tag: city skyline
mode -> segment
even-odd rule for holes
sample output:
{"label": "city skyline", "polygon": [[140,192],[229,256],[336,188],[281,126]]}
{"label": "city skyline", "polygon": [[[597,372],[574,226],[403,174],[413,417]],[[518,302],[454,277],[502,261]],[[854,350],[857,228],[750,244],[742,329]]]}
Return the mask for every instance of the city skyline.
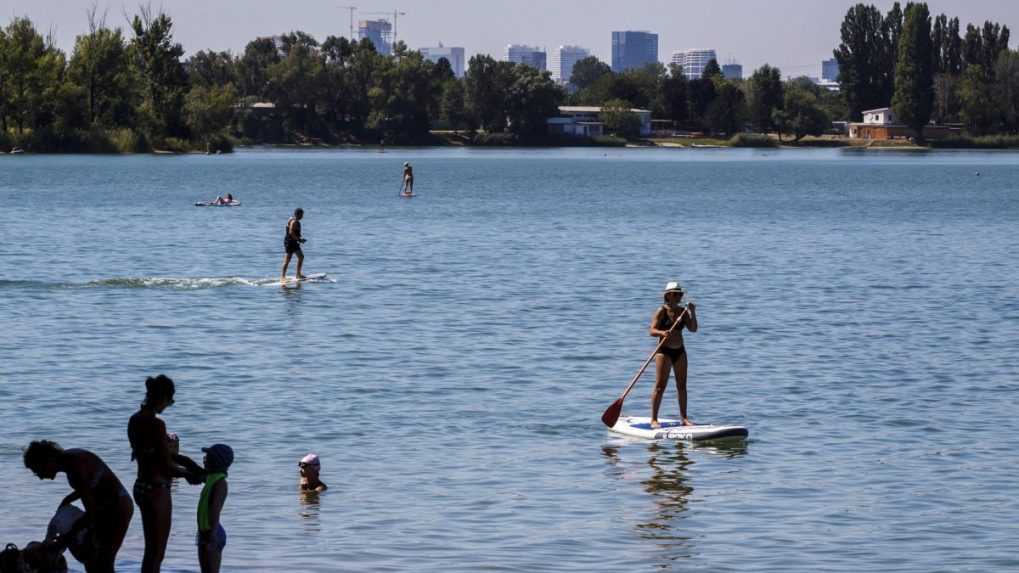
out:
{"label": "city skyline", "polygon": [[[721,64],[735,58],[748,74],[764,63],[779,67],[784,76],[820,76],[820,61],[830,58],[839,40],[839,27],[845,13],[856,1],[818,2],[811,0],[775,0],[763,11],[755,1],[726,0],[707,3],[636,0],[617,10],[590,10],[591,3],[580,0],[556,0],[555,4],[533,0],[474,2],[467,0],[423,0],[411,1],[372,0],[356,2],[355,20],[378,19],[397,8],[406,13],[399,18],[398,39],[413,49],[440,45],[465,47],[467,58],[484,53],[501,60],[507,44],[524,44],[543,47],[550,52],[561,45],[581,45],[605,63],[611,63],[611,32],[623,30],[647,30],[659,35],[659,60],[666,64],[672,51],[703,47],[715,48]],[[278,4],[269,0],[221,0],[214,3],[196,0],[166,0],[152,7],[164,9],[175,21],[174,34],[188,54],[207,49],[241,53],[247,41],[300,29],[322,40],[328,35],[349,36],[349,12],[337,4],[320,0],[308,0],[300,6]],[[76,35],[85,32],[87,3],[64,0],[5,0],[1,14],[4,25],[15,16],[29,16],[42,32],[53,31],[58,47],[70,52]],[[1006,4],[992,0],[928,1],[932,13],[959,17],[962,24],[993,20],[1019,30],[1019,3]],[[123,12],[133,13],[134,6],[99,0],[100,13],[106,9],[108,25],[127,28]],[[872,2],[884,11],[894,3],[888,0]],[[499,22],[496,28],[478,25],[488,21]]]}

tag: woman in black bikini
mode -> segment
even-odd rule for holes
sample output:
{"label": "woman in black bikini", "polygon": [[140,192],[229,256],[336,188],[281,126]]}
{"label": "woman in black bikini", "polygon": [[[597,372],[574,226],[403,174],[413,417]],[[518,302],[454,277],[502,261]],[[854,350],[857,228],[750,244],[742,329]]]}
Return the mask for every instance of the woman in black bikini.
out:
{"label": "woman in black bikini", "polygon": [[[668,382],[670,371],[674,371],[676,380],[682,425],[694,425],[687,417],[687,391],[686,387],[688,362],[682,335],[683,327],[694,333],[698,328],[694,302],[689,302],[686,306],[686,313],[680,303],[685,292],[678,282],[668,282],[664,294],[665,304],[658,308],[653,316],[649,332],[651,336],[662,338],[668,335],[668,339],[655,357],[656,363],[656,382],[652,395],[651,427],[659,428],[658,414]],[[668,331],[678,320],[682,321],[669,336]]]}
{"label": "woman in black bikini", "polygon": [[65,537],[72,538],[80,527],[87,527],[91,533],[91,546],[84,564],[87,573],[113,573],[115,559],[128,530],[133,513],[133,504],[130,496],[112,470],[94,453],[81,449],[63,449],[54,442],[42,440],[32,442],[24,453],[24,465],[41,479],[54,479],[58,473],[65,473],[73,492],[61,500],[61,508],[80,499],[85,509],[85,515]]}
{"label": "woman in black bikini", "polygon": [[170,531],[172,516],[171,483],[173,478],[186,477],[190,483],[201,483],[204,478],[201,468],[189,458],[171,453],[170,443],[165,424],[157,415],[174,403],[175,386],[172,380],[164,375],[146,378],[146,397],[139,410],[129,420],[128,435],[132,449],[132,457],[137,462],[138,472],[134,487],[134,499],[141,512],[145,543],[141,573],[158,573],[164,557]]}

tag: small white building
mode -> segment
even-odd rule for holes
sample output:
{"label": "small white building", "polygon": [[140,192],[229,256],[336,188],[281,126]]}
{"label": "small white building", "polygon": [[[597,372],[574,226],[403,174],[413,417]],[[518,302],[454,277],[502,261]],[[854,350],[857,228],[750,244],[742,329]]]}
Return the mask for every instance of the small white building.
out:
{"label": "small white building", "polygon": [[[592,137],[603,133],[603,122],[600,117],[604,108],[597,106],[559,106],[559,117],[547,119],[549,133]],[[652,135],[651,110],[633,108],[629,111],[637,116],[641,123],[640,134],[643,138]]]}
{"label": "small white building", "polygon": [[897,123],[896,118],[892,109],[887,107],[862,111],[863,119],[863,123],[869,125],[892,125]]}

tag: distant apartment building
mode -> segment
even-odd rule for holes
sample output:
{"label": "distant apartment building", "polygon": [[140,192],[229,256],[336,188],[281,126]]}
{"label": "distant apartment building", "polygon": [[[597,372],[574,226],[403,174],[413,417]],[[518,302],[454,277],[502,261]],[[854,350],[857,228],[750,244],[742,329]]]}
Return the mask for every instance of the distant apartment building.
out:
{"label": "distant apartment building", "polygon": [[552,77],[557,83],[564,84],[568,83],[571,79],[574,66],[579,61],[590,56],[589,50],[578,46],[564,45],[553,51],[551,71]]}
{"label": "distant apartment building", "polygon": [[659,62],[658,34],[646,31],[613,31],[612,36],[612,57],[611,68],[613,72],[619,73],[627,70],[641,68],[649,64],[653,64]]}
{"label": "distant apartment building", "polygon": [[743,80],[743,66],[737,63],[729,63],[721,66],[722,75],[727,80]]}
{"label": "distant apartment building", "polygon": [[446,47],[439,43],[438,47],[424,47],[419,50],[423,57],[427,60],[437,63],[440,59],[445,58],[451,66],[456,77],[463,78],[465,71],[465,49],[462,47]]}
{"label": "distant apartment building", "polygon": [[547,56],[544,48],[535,47],[518,44],[511,44],[506,47],[505,60],[516,63],[530,66],[540,71],[547,71]]}
{"label": "distant apartment building", "polygon": [[[676,64],[682,67],[683,73],[688,79],[699,79],[703,74],[704,70],[712,59],[717,61],[716,51],[712,49],[691,49],[687,50],[678,50],[673,52],[671,59],[671,63]],[[740,74],[742,74],[742,68],[740,68]]]}
{"label": "distant apartment building", "polygon": [[358,38],[362,40],[366,38],[370,40],[379,54],[386,55],[392,55],[392,25],[387,20],[363,20],[359,22],[358,31]]}
{"label": "distant apartment building", "polygon": [[821,80],[824,81],[837,82],[839,74],[839,65],[837,59],[832,58],[827,60],[822,60],[821,65],[822,71],[821,76]]}

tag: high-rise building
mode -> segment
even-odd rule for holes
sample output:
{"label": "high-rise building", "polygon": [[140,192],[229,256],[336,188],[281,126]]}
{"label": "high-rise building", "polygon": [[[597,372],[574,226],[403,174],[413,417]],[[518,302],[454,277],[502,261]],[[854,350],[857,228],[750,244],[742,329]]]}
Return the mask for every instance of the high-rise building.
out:
{"label": "high-rise building", "polygon": [[712,59],[717,61],[716,52],[712,49],[691,49],[687,50],[678,50],[673,52],[671,62],[682,67],[683,73],[688,79],[698,79],[702,77],[704,70]]}
{"label": "high-rise building", "polygon": [[379,54],[386,55],[391,55],[392,51],[392,25],[384,19],[378,20],[363,20],[359,22],[358,35],[359,39],[366,38],[370,40]]}
{"label": "high-rise building", "polygon": [[551,71],[553,80],[561,84],[565,84],[569,82],[572,76],[574,65],[579,61],[590,56],[590,52],[586,49],[578,46],[574,46],[564,45],[553,51],[552,56],[552,64]]}
{"label": "high-rise building", "polygon": [[721,66],[721,69],[723,77],[728,80],[739,80],[743,79],[743,66],[735,62],[731,62]]}
{"label": "high-rise building", "polygon": [[438,47],[426,47],[419,50],[425,59],[437,63],[440,59],[445,58],[450,64],[456,77],[461,79],[464,75],[465,69],[465,49],[462,47],[446,47],[439,43]]}
{"label": "high-rise building", "polygon": [[547,71],[547,56],[545,50],[542,48],[518,44],[511,44],[506,47],[505,59],[507,61],[530,66],[540,71]]}
{"label": "high-rise building", "polygon": [[827,60],[822,60],[822,70],[821,79],[832,82],[837,82],[839,74],[839,65],[837,59],[832,58]]}
{"label": "high-rise building", "polygon": [[612,36],[612,60],[611,65],[612,71],[617,73],[632,69],[639,68],[658,62],[658,34],[646,31],[613,31]]}

